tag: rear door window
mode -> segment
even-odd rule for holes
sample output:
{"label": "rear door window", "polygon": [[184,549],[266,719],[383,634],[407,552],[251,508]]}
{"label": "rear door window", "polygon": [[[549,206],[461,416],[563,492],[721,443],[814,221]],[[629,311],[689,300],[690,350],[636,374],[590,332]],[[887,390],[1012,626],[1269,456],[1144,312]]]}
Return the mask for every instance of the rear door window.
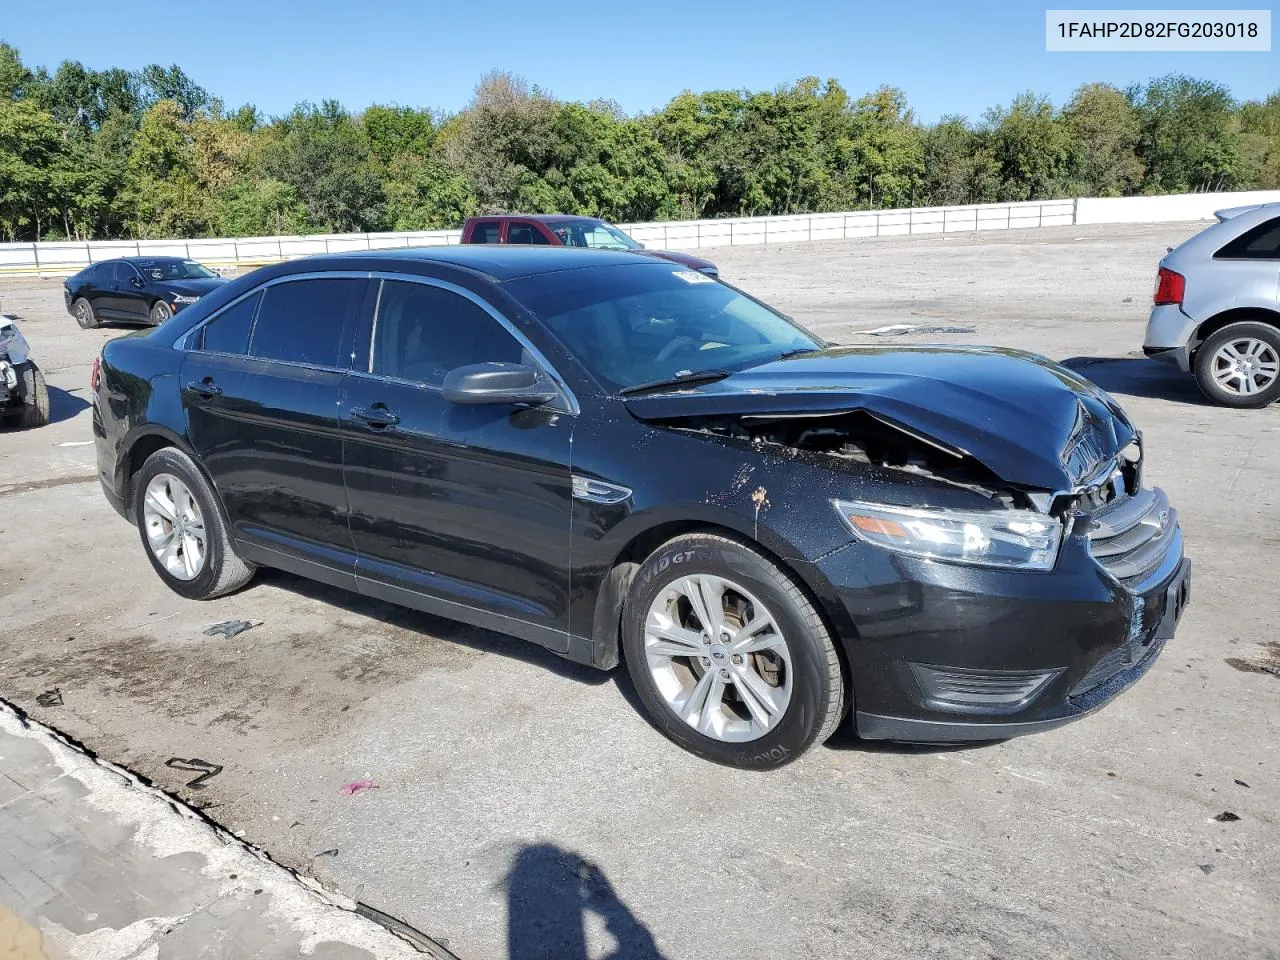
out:
{"label": "rear door window", "polygon": [[501,223],[496,222],[484,222],[476,224],[473,228],[470,242],[478,244],[496,244],[500,242]]}
{"label": "rear door window", "polygon": [[1219,250],[1215,255],[1215,259],[1245,259],[1280,260],[1280,216],[1251,228]]}
{"label": "rear door window", "polygon": [[481,362],[522,362],[523,349],[519,341],[485,310],[469,299],[446,289],[426,284],[387,280],[382,289],[374,331],[370,372],[438,387],[450,371],[458,367]]}
{"label": "rear door window", "polygon": [[344,331],[349,320],[354,320],[362,307],[367,281],[363,279],[335,277],[305,279],[282,282],[266,288],[250,338],[249,354],[256,358],[334,368],[346,368],[339,360]]}
{"label": "rear door window", "polygon": [[263,294],[257,292],[228,307],[207,322],[202,329],[198,348],[204,351],[240,355],[246,354],[253,320]]}

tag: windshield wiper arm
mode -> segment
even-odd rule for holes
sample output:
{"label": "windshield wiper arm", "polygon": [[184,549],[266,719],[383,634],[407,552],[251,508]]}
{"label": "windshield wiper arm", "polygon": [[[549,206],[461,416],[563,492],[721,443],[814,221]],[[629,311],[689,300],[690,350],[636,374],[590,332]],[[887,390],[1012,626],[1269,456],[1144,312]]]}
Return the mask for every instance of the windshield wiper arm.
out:
{"label": "windshield wiper arm", "polygon": [[731,371],[720,369],[712,369],[681,374],[672,377],[627,387],[620,390],[619,394],[623,396],[629,396],[645,392],[667,388],[715,382],[731,376]]}
{"label": "windshield wiper arm", "polygon": [[806,347],[788,350],[780,354],[776,359],[783,360],[801,355],[820,351],[823,347]]}

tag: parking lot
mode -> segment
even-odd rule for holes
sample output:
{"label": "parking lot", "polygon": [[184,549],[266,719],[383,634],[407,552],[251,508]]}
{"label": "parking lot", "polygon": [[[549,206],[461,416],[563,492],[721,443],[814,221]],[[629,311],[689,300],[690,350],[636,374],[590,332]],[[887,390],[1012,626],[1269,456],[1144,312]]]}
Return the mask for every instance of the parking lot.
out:
{"label": "parking lot", "polygon": [[[97,486],[87,400],[90,362],[117,329],[80,330],[64,310],[59,281],[0,283],[0,311],[15,314],[50,385],[54,423],[35,431],[0,433],[0,696],[186,799],[281,862],[416,926],[466,960],[628,958],[1280,956],[1280,471],[1280,406],[1243,412],[1204,405],[1191,378],[1140,356],[1157,259],[1200,225],[1155,226],[1087,227],[709,250],[727,278],[839,343],[994,342],[1061,359],[1115,394],[1146,434],[1148,481],[1163,487],[1179,510],[1194,568],[1194,598],[1175,639],[1142,682],[1099,714],[1051,733],[972,748],[913,748],[861,743],[846,731],[782,771],[763,775],[714,766],[683,752],[646,724],[624,673],[596,674],[527,644],[266,571],[241,593],[203,604],[170,594],[151,570],[134,529],[112,512]],[[894,323],[967,327],[973,332],[882,337],[860,332]],[[175,756],[223,766],[202,790],[185,786],[194,774],[165,766]],[[235,638],[202,635],[209,625],[234,618],[263,621]],[[346,797],[338,787],[364,777],[377,786]],[[56,688],[61,704],[43,707],[36,698]]]}

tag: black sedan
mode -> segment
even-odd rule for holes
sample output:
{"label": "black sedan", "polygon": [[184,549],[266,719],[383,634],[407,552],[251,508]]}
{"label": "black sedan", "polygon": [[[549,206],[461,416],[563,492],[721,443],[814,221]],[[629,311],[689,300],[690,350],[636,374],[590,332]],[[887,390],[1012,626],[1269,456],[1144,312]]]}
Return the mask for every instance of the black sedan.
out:
{"label": "black sedan", "polygon": [[107,320],[158,325],[227,282],[199,262],[177,257],[132,257],[99,262],[68,278],[64,284],[65,307],[82,328],[92,328]]}
{"label": "black sedan", "polygon": [[927,741],[994,739],[1046,729],[1087,714],[1140,678],[1169,639],[1190,593],[1178,516],[1162,492],[1145,485],[1140,435],[1113,399],[1066,368],[1040,357],[996,348],[832,347],[745,293],[677,264],[617,252],[467,246],[320,257],[271,266],[231,282],[156,331],[108,343],[94,371],[94,426],[101,483],[112,505],[134,523],[157,575],[183,597],[212,598],[244,586],[260,564],[517,636],[599,669],[625,664],[658,729],[693,753],[738,767],[777,767],[829,736],[847,715],[864,738]]}

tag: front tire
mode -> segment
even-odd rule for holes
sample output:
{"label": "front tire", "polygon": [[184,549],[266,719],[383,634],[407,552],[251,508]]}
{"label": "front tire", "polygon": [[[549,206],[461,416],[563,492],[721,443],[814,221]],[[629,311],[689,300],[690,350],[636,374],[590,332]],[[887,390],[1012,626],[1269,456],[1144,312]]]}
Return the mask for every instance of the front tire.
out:
{"label": "front tire", "polygon": [[149,318],[152,325],[157,326],[165,322],[173,316],[173,311],[170,305],[161,300],[157,300],[152,306],[149,313]]}
{"label": "front tire", "polygon": [[72,306],[72,313],[81,329],[90,329],[95,328],[100,324],[91,302],[87,299],[82,297],[76,299]]}
{"label": "front tire", "polygon": [[254,568],[235,554],[214,491],[189,456],[176,448],[164,448],[147,458],[134,480],[134,519],[148,557],[157,573],[170,589],[187,598],[205,600],[224,595],[244,586],[253,576]]}
{"label": "front tire", "polygon": [[790,762],[832,734],[846,710],[846,685],[835,646],[821,618],[795,579],[748,544],[716,534],[691,534],[675,538],[656,550],[642,565],[630,589],[624,613],[622,642],[628,670],[638,693],[655,725],[669,738],[692,753],[721,764],[748,769],[772,769]]}
{"label": "front tire", "polygon": [[1195,361],[1195,374],[1198,385],[1207,398],[1218,404],[1238,408],[1260,408],[1280,399],[1280,328],[1259,321],[1241,321],[1229,324],[1208,337],[1197,350]]}

